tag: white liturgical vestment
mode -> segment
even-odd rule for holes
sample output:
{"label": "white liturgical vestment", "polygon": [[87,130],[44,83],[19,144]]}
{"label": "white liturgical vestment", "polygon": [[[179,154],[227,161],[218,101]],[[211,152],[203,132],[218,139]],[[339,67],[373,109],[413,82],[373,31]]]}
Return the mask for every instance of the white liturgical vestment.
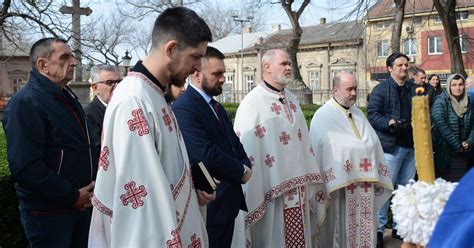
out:
{"label": "white liturgical vestment", "polygon": [[[236,221],[233,243],[233,247],[311,247],[310,207],[308,200],[315,197],[317,193],[321,194],[319,209],[324,210],[325,200],[323,194],[322,177],[316,164],[314,152],[310,144],[307,125],[303,113],[295,96],[289,91],[278,92],[269,88],[262,82],[254,88],[244,99],[237,110],[234,129],[239,137],[252,164],[252,177],[244,186],[248,212],[241,211]],[[316,211],[317,206],[311,211]]]}
{"label": "white liturgical vestment", "polygon": [[137,72],[130,72],[114,91],[112,99],[107,108],[104,120],[103,137],[97,179],[92,202],[94,206],[88,247],[207,247],[208,243],[204,220],[199,209],[197,196],[193,187],[187,153],[178,125],[170,106],[166,102],[161,89],[142,74]]}
{"label": "white liturgical vestment", "polygon": [[332,98],[327,103],[317,110],[312,120],[310,128],[310,138],[316,154],[316,161],[322,172],[329,201],[325,218],[321,228],[321,235],[322,247],[376,247],[376,238],[378,210],[389,198],[393,189],[388,173],[383,151],[379,140],[374,130],[361,110],[355,106],[345,109]]}

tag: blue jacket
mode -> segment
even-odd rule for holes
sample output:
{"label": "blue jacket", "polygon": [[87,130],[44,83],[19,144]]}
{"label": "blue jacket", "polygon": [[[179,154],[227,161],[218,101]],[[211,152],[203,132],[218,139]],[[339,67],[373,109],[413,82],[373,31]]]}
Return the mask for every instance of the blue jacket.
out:
{"label": "blue jacket", "polygon": [[227,224],[234,221],[240,209],[247,210],[245,200],[240,182],[244,171],[244,164],[250,167],[250,162],[244,149],[233,129],[232,124],[225,110],[221,107],[222,115],[224,124],[221,124],[208,104],[200,94],[191,85],[172,105],[175,114],[179,125],[182,131],[191,165],[201,161],[205,164],[211,174],[221,182],[218,186],[216,194],[216,199],[208,204],[207,211],[207,225],[212,225]]}
{"label": "blue jacket", "polygon": [[92,149],[84,112],[77,99],[66,90],[61,88],[34,70],[30,73],[30,80],[9,102],[3,117],[3,127],[6,133],[8,161],[12,176],[16,183],[16,192],[20,202],[20,207],[35,212],[55,212],[65,210],[71,210],[79,195],[78,189],[87,185],[95,178],[97,167],[97,157]]}
{"label": "blue jacket", "polygon": [[474,169],[471,169],[461,180],[450,196],[437,222],[427,247],[434,248],[467,247],[474,247],[474,199],[471,194],[474,190]]}
{"label": "blue jacket", "polygon": [[[389,124],[390,119],[400,120],[403,119],[410,124],[411,122],[411,100],[413,96],[415,84],[408,81],[404,84],[403,93],[404,91],[404,98],[400,99],[397,89],[397,84],[393,78],[390,77],[376,86],[371,93],[367,109],[369,122],[375,130],[381,142],[381,144],[385,153],[392,153],[397,143],[397,133],[390,133]],[[405,106],[403,110],[401,108],[401,101],[403,101]],[[402,113],[406,113],[404,117]]]}

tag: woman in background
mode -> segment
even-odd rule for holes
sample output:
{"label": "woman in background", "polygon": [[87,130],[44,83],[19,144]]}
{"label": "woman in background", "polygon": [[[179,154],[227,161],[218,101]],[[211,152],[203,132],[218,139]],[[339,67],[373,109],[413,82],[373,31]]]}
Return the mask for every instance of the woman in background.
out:
{"label": "woman in background", "polygon": [[469,170],[468,157],[468,152],[474,144],[474,133],[473,129],[474,123],[474,118],[466,92],[465,85],[465,80],[463,76],[458,74],[453,74],[447,78],[447,87],[445,92],[437,97],[433,105],[431,114],[433,122],[433,133],[432,131],[436,178],[437,176],[449,181],[456,182]]}
{"label": "woman in background", "polygon": [[431,74],[428,78],[428,80],[429,84],[433,86],[434,90],[434,97],[435,97],[439,95],[443,92],[443,90],[441,86],[441,81],[440,83],[439,76],[436,74]]}

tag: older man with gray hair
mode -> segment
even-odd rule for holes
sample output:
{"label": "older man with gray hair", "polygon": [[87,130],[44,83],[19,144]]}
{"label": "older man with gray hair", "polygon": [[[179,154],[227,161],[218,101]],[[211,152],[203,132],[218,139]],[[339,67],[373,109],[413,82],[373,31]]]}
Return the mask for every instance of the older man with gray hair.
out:
{"label": "older man with gray hair", "polygon": [[116,66],[103,64],[92,66],[91,71],[91,77],[90,81],[92,85],[92,89],[95,95],[94,99],[84,109],[88,123],[90,127],[93,140],[93,144],[98,154],[100,153],[102,126],[106,108],[111,98],[116,85],[122,80],[120,74],[119,70]]}
{"label": "older man with gray hair", "polygon": [[377,222],[378,210],[390,196],[393,188],[388,173],[383,151],[378,137],[374,130],[361,110],[354,105],[357,99],[357,81],[351,73],[341,72],[334,77],[333,84],[333,98],[316,111],[310,126],[310,136],[312,147],[314,148],[317,165],[325,178],[325,185],[329,200],[326,214],[321,226],[321,247],[375,247],[377,243]]}

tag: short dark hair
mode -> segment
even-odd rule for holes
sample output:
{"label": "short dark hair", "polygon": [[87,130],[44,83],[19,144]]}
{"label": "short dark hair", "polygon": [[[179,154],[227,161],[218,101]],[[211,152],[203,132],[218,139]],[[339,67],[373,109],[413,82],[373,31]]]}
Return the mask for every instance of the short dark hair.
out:
{"label": "short dark hair", "polygon": [[208,26],[202,18],[197,15],[194,11],[184,7],[175,7],[173,8],[169,8],[160,14],[155,21],[152,33],[152,48],[157,47],[171,40],[178,40],[178,48],[182,49],[189,46],[196,47],[202,42],[212,42],[212,34]]}
{"label": "short dark hair", "polygon": [[432,79],[433,77],[437,77],[439,81],[439,76],[436,74],[432,74],[428,76],[428,81]]}
{"label": "short dark hair", "polygon": [[204,58],[210,59],[211,58],[216,58],[222,60],[226,59],[225,58],[225,55],[217,49],[213,47],[209,46],[208,45],[206,52],[204,56]]}
{"label": "short dark hair", "polygon": [[389,67],[393,67],[393,64],[395,60],[401,57],[403,57],[407,59],[408,60],[409,60],[408,56],[404,54],[396,52],[394,53],[393,53],[387,57],[386,62],[386,66]]}
{"label": "short dark hair", "polygon": [[30,50],[30,61],[32,68],[37,69],[35,70],[39,69],[36,66],[36,62],[38,58],[49,58],[49,57],[54,50],[52,44],[56,42],[61,42],[67,44],[67,42],[65,39],[54,37],[50,37],[46,38],[43,38],[34,43]]}
{"label": "short dark hair", "polygon": [[415,74],[414,72],[414,75],[418,75],[416,74],[420,73],[426,74],[426,71],[424,69],[418,68]]}

